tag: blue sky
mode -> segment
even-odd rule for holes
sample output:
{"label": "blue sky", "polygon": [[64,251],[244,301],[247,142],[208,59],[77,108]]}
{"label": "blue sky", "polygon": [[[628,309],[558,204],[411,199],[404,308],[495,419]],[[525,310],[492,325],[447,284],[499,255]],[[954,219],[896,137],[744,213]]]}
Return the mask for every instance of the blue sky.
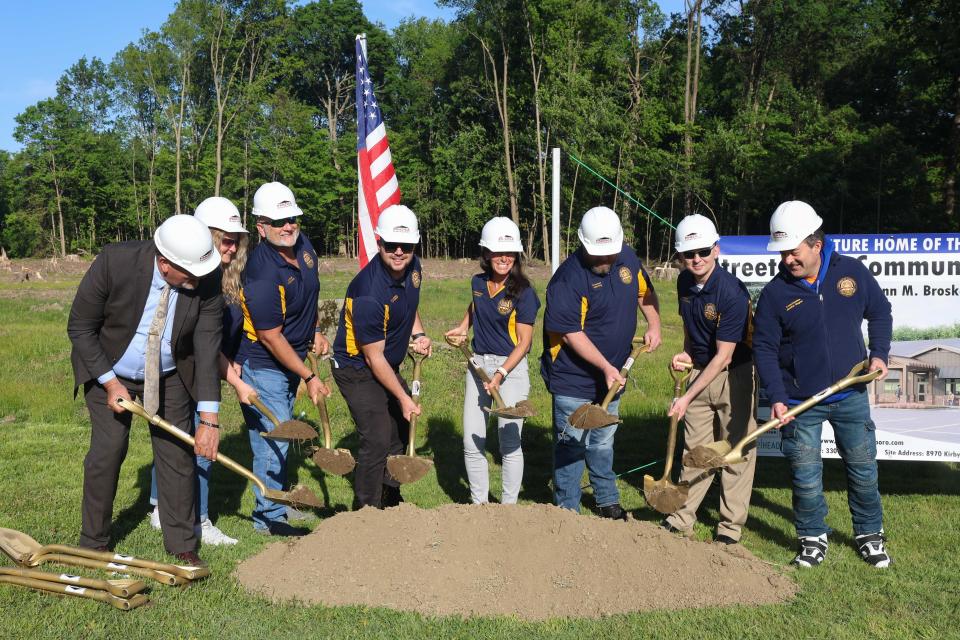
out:
{"label": "blue sky", "polygon": [[[20,147],[13,138],[16,116],[31,104],[55,94],[57,81],[64,71],[83,56],[100,58],[107,62],[128,43],[138,40],[144,29],[158,29],[175,6],[176,0],[36,0],[20,3],[6,0],[7,8],[0,23],[0,100],[0,149],[15,151]],[[361,0],[367,16],[391,28],[410,15],[451,18],[453,12],[436,8],[433,0]],[[660,5],[668,12],[681,10],[684,0],[661,0]]]}

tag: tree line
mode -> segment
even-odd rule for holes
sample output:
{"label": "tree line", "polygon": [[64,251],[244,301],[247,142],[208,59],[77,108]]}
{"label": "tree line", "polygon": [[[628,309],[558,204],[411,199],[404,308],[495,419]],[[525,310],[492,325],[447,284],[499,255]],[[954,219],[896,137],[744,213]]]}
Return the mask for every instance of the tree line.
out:
{"label": "tree line", "polygon": [[358,0],[322,0],[295,4],[281,0],[181,0],[165,22],[107,60],[81,58],[62,74],[54,97],[37,102],[16,117],[17,153],[0,152],[0,243],[11,256],[95,253],[105,242],[146,237],[172,213],[188,213],[208,195],[226,195],[248,215],[254,191],[263,181],[278,180],[290,185],[305,213],[304,226],[320,252],[354,256],[356,245],[355,33],[366,33],[371,72],[385,119],[403,199],[421,217],[424,256],[474,256],[480,228],[493,215],[511,216],[520,226],[531,257],[549,257],[550,147],[563,149],[561,251],[575,248],[579,215],[601,203],[620,213],[630,241],[652,261],[670,256],[670,226],[647,215],[638,201],[672,224],[689,212],[712,216],[722,234],[763,233],[775,204],[790,198],[806,199],[824,216],[828,232],[885,233],[956,230],[960,118],[960,4],[950,0],[685,0],[685,11],[665,16],[653,0],[439,0],[456,13],[452,21],[408,19],[389,32],[366,17]]}

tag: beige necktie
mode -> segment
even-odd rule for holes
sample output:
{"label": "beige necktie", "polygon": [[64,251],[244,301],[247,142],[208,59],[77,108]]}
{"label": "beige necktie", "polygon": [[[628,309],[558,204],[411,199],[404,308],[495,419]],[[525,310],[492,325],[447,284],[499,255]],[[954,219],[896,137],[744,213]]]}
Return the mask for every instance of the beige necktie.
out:
{"label": "beige necktie", "polygon": [[144,408],[148,414],[155,415],[159,408],[160,356],[160,343],[167,315],[170,286],[166,285],[162,290],[153,319],[148,332],[145,357],[143,404]]}

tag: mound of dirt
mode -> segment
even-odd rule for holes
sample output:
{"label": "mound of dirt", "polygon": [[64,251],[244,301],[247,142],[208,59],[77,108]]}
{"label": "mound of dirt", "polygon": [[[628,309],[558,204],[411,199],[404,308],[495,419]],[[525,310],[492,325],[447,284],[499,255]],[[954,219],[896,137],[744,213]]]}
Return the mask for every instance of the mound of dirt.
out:
{"label": "mound of dirt", "polygon": [[782,603],[798,591],[795,582],[738,545],[731,551],[724,545],[688,541],[647,522],[606,520],[547,505],[447,505],[428,511],[406,504],[382,511],[370,508],[336,515],[299,540],[274,544],[239,565],[236,575],[243,586],[274,601],[298,601],[328,605],[364,605],[414,611],[427,615],[508,615],[530,620],[554,618],[590,618],[645,610]]}

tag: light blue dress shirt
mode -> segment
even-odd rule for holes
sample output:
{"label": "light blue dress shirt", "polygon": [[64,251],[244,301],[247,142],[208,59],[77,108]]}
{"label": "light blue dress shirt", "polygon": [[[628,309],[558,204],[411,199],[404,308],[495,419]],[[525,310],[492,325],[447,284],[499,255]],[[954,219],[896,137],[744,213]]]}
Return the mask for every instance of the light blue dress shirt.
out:
{"label": "light blue dress shirt", "polygon": [[[118,376],[131,380],[144,381],[145,355],[148,332],[153,321],[162,291],[167,284],[163,278],[155,261],[153,269],[153,275],[146,303],[135,334],[124,353],[111,370],[96,379],[102,385]],[[168,298],[168,309],[160,344],[161,372],[165,375],[174,371],[176,367],[171,344],[172,332],[178,297],[178,288],[171,288]],[[219,409],[219,401],[198,401],[197,411],[217,413]]]}

